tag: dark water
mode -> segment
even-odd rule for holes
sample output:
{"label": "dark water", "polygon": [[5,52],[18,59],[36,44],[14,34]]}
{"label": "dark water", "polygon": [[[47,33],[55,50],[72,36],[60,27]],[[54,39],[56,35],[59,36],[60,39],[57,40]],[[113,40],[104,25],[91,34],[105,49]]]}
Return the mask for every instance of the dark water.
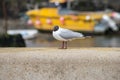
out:
{"label": "dark water", "polygon": [[[75,40],[68,42],[68,46],[71,47],[120,47],[120,35],[99,35],[95,36],[91,37],[93,38],[81,39]],[[51,35],[52,34],[41,34],[39,35],[35,39],[27,40],[26,39],[26,43],[27,47],[44,47],[42,48],[49,47],[59,47],[61,44],[61,42],[54,39]]]}

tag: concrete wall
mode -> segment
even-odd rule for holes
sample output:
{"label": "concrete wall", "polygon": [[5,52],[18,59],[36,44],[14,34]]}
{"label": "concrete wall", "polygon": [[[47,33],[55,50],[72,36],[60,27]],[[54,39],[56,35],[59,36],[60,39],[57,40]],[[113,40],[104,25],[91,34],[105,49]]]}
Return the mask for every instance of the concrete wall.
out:
{"label": "concrete wall", "polygon": [[120,80],[120,48],[90,48],[72,49],[63,50],[59,49],[55,49],[37,48],[7,48],[9,49],[4,48],[0,48],[0,80]]}

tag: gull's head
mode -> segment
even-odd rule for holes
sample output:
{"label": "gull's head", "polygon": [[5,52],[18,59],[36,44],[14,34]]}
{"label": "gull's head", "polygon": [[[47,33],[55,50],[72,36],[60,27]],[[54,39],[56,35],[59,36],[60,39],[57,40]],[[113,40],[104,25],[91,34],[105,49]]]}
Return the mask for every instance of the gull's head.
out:
{"label": "gull's head", "polygon": [[57,31],[59,28],[59,26],[54,26],[53,31]]}

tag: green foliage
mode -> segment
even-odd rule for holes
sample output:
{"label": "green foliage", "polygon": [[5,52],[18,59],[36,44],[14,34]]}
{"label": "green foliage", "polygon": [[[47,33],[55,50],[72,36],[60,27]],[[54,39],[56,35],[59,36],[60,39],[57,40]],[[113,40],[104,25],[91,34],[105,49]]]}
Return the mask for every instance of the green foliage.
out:
{"label": "green foliage", "polygon": [[15,35],[1,34],[0,35],[0,47],[25,47],[25,43],[21,35],[19,34]]}
{"label": "green foliage", "polygon": [[25,13],[27,10],[34,9],[34,8],[36,4],[36,3],[41,7],[42,7],[41,3],[43,2],[47,2],[49,0],[0,0],[0,18],[3,18],[3,1],[5,4],[6,9],[5,7],[7,14],[7,16],[8,18],[17,19],[21,17],[20,14],[21,13]]}
{"label": "green foliage", "polygon": [[36,2],[41,2],[43,0],[36,0]]}

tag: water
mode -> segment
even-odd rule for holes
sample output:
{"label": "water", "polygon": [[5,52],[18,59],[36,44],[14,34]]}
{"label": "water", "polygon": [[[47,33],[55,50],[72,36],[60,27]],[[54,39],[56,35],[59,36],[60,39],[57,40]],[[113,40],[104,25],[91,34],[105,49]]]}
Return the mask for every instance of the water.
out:
{"label": "water", "polygon": [[[120,36],[118,35],[106,35],[108,36],[103,35],[100,35],[96,36],[91,37],[93,38],[81,39],[75,40],[68,42],[68,47],[79,47],[77,48],[82,47],[120,47]],[[61,46],[61,42],[54,39],[51,34],[41,34],[39,35],[35,39],[27,40],[26,39],[26,43],[27,47],[57,47]]]}

